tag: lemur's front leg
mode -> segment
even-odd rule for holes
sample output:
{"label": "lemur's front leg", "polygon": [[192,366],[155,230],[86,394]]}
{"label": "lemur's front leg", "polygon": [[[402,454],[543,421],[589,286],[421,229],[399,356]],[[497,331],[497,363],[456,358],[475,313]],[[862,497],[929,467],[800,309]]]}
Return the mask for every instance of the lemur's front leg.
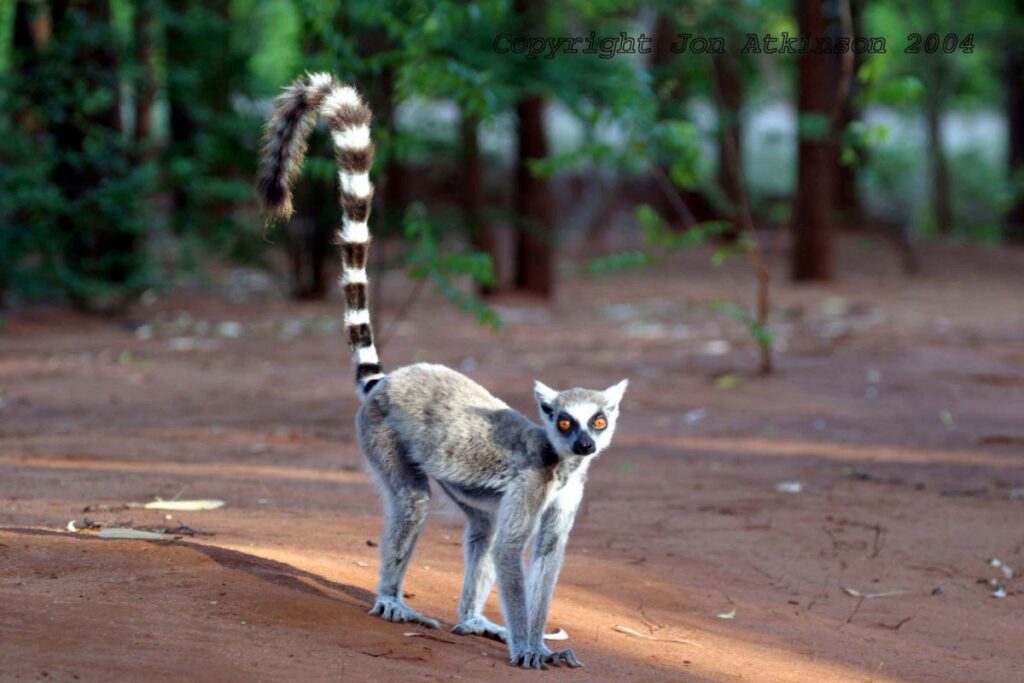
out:
{"label": "lemur's front leg", "polygon": [[574,668],[583,666],[571,649],[553,652],[544,645],[543,638],[550,602],[563,560],[568,537],[572,527],[579,499],[555,500],[543,513],[533,546],[527,582],[528,588],[528,604],[530,613],[529,640],[532,648],[544,652],[544,662],[560,665],[564,663]]}
{"label": "lemur's front leg", "polygon": [[530,640],[530,616],[523,554],[535,524],[543,494],[543,487],[531,486],[524,478],[509,485],[498,511],[494,556],[500,597],[508,635],[509,659],[511,664],[525,668],[544,669],[545,651],[542,646],[537,648]]}

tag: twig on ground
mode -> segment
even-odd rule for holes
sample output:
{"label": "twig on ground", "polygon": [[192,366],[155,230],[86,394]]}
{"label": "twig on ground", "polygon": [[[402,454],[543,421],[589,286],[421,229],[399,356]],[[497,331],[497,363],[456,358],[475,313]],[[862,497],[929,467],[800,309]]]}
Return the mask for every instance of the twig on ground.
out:
{"label": "twig on ground", "polygon": [[704,647],[695,641],[685,639],[660,637],[641,633],[632,628],[620,625],[614,625],[612,630],[626,635],[646,640],[661,642],[673,643],[698,647]]}
{"label": "twig on ground", "polygon": [[874,532],[874,536],[872,544],[872,551],[870,556],[872,559],[877,558],[884,546],[884,530],[879,522],[873,528]]}
{"label": "twig on ground", "polygon": [[438,642],[452,645],[457,644],[453,641],[421,631],[410,631],[403,634],[406,637],[420,637]]}
{"label": "twig on ground", "polygon": [[830,580],[830,574],[826,574],[821,591],[815,595],[809,603],[806,609],[809,612],[817,603],[821,599],[827,597],[828,584]]}
{"label": "twig on ground", "polygon": [[834,554],[838,556],[840,545],[839,541],[831,530],[827,526],[823,526],[822,528],[832,541]]}
{"label": "twig on ground", "polygon": [[914,618],[913,616],[908,616],[893,625],[891,625],[879,622],[876,624],[877,626],[892,630],[897,631],[905,624]]}
{"label": "twig on ground", "polygon": [[840,629],[844,625],[849,624],[858,612],[866,597],[862,595],[859,598],[857,603],[850,615],[842,625],[840,625]]}
{"label": "twig on ground", "polygon": [[656,631],[665,627],[666,626],[650,618],[646,612],[644,600],[641,600],[638,610],[640,613],[644,624],[648,629],[651,635]]}

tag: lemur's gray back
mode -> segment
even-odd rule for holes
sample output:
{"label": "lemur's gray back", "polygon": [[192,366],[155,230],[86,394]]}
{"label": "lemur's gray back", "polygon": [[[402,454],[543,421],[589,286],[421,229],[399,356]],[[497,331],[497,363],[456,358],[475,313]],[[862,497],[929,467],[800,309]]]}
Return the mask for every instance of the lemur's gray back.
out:
{"label": "lemur's gray back", "polygon": [[364,397],[384,375],[375,346],[368,308],[368,285],[366,269],[370,239],[368,221],[374,189],[369,177],[374,151],[370,136],[371,112],[355,88],[339,83],[329,74],[317,73],[298,78],[276,100],[273,112],[266,126],[258,184],[259,197],[268,214],[286,220],[292,215],[292,186],[301,168],[306,149],[306,138],[318,112],[327,123],[332,134],[339,174],[342,226],[338,233],[342,259],[341,285],[346,299],[345,325],[356,371],[356,381],[360,396]]}
{"label": "lemur's gray back", "polygon": [[514,472],[530,464],[542,466],[543,453],[548,446],[542,430],[468,377],[442,365],[421,363],[398,369],[389,374],[378,390],[368,397],[360,413],[367,423],[378,424],[395,434],[408,451],[407,456],[428,474],[441,482],[459,481],[468,486],[501,489]]}

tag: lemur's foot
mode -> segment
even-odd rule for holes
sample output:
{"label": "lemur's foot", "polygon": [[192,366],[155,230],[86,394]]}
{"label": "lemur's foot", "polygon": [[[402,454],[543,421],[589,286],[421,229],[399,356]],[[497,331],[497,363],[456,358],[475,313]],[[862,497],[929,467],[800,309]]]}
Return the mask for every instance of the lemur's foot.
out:
{"label": "lemur's foot", "polygon": [[582,662],[578,659],[572,649],[565,649],[558,651],[553,651],[542,644],[539,648],[532,648],[525,650],[512,650],[509,661],[514,666],[531,669],[547,669],[549,664],[556,666],[566,665],[571,668],[579,668],[583,666]]}
{"label": "lemur's foot", "polygon": [[545,658],[545,662],[558,666],[565,664],[571,668],[578,668],[583,666],[582,662],[577,658],[572,649],[565,649],[560,651],[550,652]]}
{"label": "lemur's foot", "polygon": [[369,614],[377,615],[386,620],[398,623],[415,622],[436,629],[440,626],[438,621],[426,616],[402,603],[400,599],[392,597],[378,596]]}
{"label": "lemur's foot", "polygon": [[498,625],[481,616],[475,616],[463,620],[458,624],[452,628],[452,632],[459,635],[477,635],[507,643],[508,637],[506,628]]}
{"label": "lemur's foot", "polygon": [[509,662],[512,666],[519,667],[526,669],[535,669],[539,670],[548,668],[546,663],[547,655],[543,650],[537,649],[519,651],[513,650],[510,655]]}

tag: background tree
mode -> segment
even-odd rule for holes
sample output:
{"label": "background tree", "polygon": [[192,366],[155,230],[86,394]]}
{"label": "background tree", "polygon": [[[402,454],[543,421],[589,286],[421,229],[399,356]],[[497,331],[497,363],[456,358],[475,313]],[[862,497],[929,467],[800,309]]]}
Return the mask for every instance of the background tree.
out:
{"label": "background tree", "polygon": [[1004,79],[1007,104],[1006,108],[1008,129],[1008,170],[1012,195],[1010,208],[1006,215],[1006,236],[1016,242],[1024,242],[1024,0],[1014,0],[1012,13],[1009,18],[1009,31]]}
{"label": "background tree", "polygon": [[[842,144],[832,146],[838,157],[834,163],[835,171],[835,207],[844,225],[858,228],[863,220],[863,211],[858,184],[858,172],[865,162],[866,150],[850,131],[862,122],[862,112],[859,103],[859,81],[856,75],[865,64],[864,53],[858,52],[852,56],[852,73],[846,74],[844,70],[847,55],[835,54],[832,61],[833,82],[838,88],[844,81],[849,89],[842,99],[836,123],[838,136]],[[831,26],[831,36],[836,40],[843,36],[841,13],[848,9],[851,35],[865,37],[863,15],[865,0],[838,0],[832,0],[831,16],[836,17]]]}
{"label": "background tree", "polygon": [[[791,273],[794,281],[829,280],[833,275],[833,260],[834,163],[835,159],[829,139],[829,115],[832,105],[828,54],[809,52],[797,56],[798,161],[797,187],[792,217],[793,239]],[[808,34],[812,42],[827,35],[829,26],[822,0],[797,0],[796,12],[800,34]]]}
{"label": "background tree", "polygon": [[238,49],[239,42],[233,27],[244,24],[233,14],[234,6],[227,0],[208,2],[185,0],[161,4],[161,20],[165,29],[166,95],[169,111],[169,140],[162,160],[173,202],[172,226],[182,239],[183,255],[187,263],[198,258],[201,250],[211,248],[216,252],[243,259],[255,259],[260,249],[260,231],[238,216],[239,207],[252,199],[251,179],[255,169],[254,151],[261,129],[260,118],[252,113],[243,113],[236,108],[236,96],[248,92],[247,56]]}
{"label": "background tree", "polygon": [[[553,239],[553,214],[552,200],[546,178],[536,175],[532,166],[548,156],[548,146],[544,120],[545,100],[539,95],[531,92],[527,91],[516,105],[517,136],[516,179],[516,208],[518,215],[515,279],[515,289],[546,298],[552,295],[554,286]],[[529,0],[516,0],[516,11],[521,21],[524,35],[543,30],[543,4]]]}
{"label": "background tree", "polygon": [[7,162],[0,169],[0,215],[5,225],[4,273],[0,281],[18,281],[31,276],[32,283],[21,290],[31,297],[59,291],[78,307],[107,309],[117,307],[151,281],[145,254],[145,225],[140,198],[146,182],[146,169],[135,164],[121,131],[117,39],[113,29],[109,2],[86,2],[79,0],[56,0],[47,6],[17,6],[17,50],[12,62],[20,68],[5,74],[5,110],[15,112],[15,119],[3,117],[3,156]]}

